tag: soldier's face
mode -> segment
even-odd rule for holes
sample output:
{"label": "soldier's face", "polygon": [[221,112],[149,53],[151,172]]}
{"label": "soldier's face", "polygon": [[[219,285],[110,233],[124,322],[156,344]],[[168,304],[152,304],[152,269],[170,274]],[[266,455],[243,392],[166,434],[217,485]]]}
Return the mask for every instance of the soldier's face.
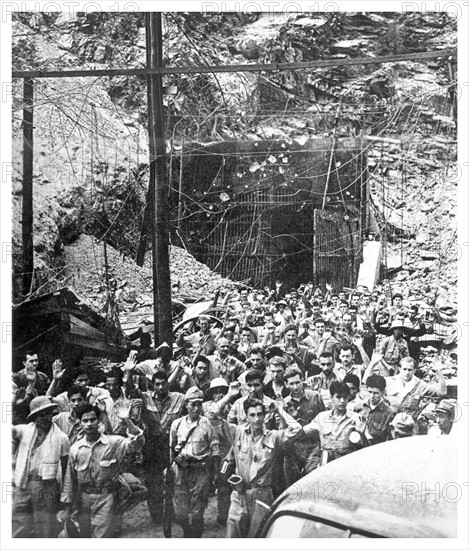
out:
{"label": "soldier's face", "polygon": [[260,380],[255,379],[247,383],[248,392],[250,396],[257,395],[262,389],[262,384]]}
{"label": "soldier's face", "polygon": [[324,334],[325,329],[325,325],[322,323],[316,323],[315,325],[315,329],[318,335],[320,335]]}
{"label": "soldier's face", "polygon": [[258,429],[261,428],[264,423],[265,414],[262,406],[258,406],[256,407],[250,407],[247,412],[247,420],[249,424],[253,427]]}
{"label": "soldier's face", "polygon": [[200,327],[203,332],[207,331],[209,327],[209,324],[207,320],[201,320],[199,324],[200,324]]}
{"label": "soldier's face", "polygon": [[346,409],[346,406],[349,400],[349,395],[343,394],[336,394],[331,397],[333,408],[333,409],[340,413],[345,413]]}
{"label": "soldier's face", "polygon": [[36,416],[35,422],[38,428],[43,429],[45,432],[51,428],[53,416],[57,414],[57,410],[53,409],[49,409],[41,412]]}
{"label": "soldier's face", "polygon": [[291,393],[292,397],[297,397],[301,395],[303,390],[303,383],[299,375],[298,375],[288,378],[288,379],[286,384]]}
{"label": "soldier's face", "polygon": [[436,413],[436,423],[440,429],[442,433],[447,434],[450,432],[453,422],[451,418],[450,414],[445,413],[441,412],[437,412],[439,413]]}
{"label": "soldier's face", "polygon": [[348,367],[349,366],[352,364],[352,352],[349,350],[345,350],[347,351],[341,351],[340,354],[340,360],[343,365]]}
{"label": "soldier's face", "polygon": [[251,353],[250,358],[250,360],[254,367],[258,370],[264,370],[264,361],[262,355],[259,353]]}
{"label": "soldier's face", "polygon": [[83,414],[80,423],[83,430],[85,434],[93,434],[97,432],[99,424],[98,418],[95,411]]}
{"label": "soldier's face", "polygon": [[79,375],[75,380],[75,384],[79,386],[79,387],[83,387],[85,388],[89,386],[90,380],[88,376],[86,375]]}
{"label": "soldier's face", "polygon": [[168,394],[168,390],[169,386],[167,381],[162,379],[155,379],[153,383],[155,392],[158,398],[163,398],[167,396]]}
{"label": "soldier's face", "polygon": [[27,353],[25,361],[23,361],[23,364],[26,369],[37,370],[38,364],[38,358],[37,354],[30,355],[28,354]]}
{"label": "soldier's face", "polygon": [[358,392],[358,388],[357,388],[351,383],[347,383],[347,387],[348,386],[350,390],[350,394],[349,399],[351,400],[355,398]]}
{"label": "soldier's face", "polygon": [[414,374],[414,368],[410,365],[405,363],[400,367],[399,374],[401,378],[404,382],[409,382],[412,378]]}
{"label": "soldier's face", "polygon": [[381,398],[381,392],[378,388],[368,387],[367,390],[370,396],[370,401],[373,406],[377,405],[380,402]]}
{"label": "soldier's face", "polygon": [[283,381],[284,375],[284,368],[278,365],[271,365],[270,370],[271,370],[272,378],[276,383],[280,383]]}
{"label": "soldier's face", "polygon": [[84,404],[84,399],[80,393],[78,393],[70,396],[69,401],[71,410],[73,411],[77,409],[83,402]]}
{"label": "soldier's face", "polygon": [[107,376],[105,385],[111,396],[115,396],[119,395],[120,391],[120,386],[116,377],[108,377]]}
{"label": "soldier's face", "polygon": [[201,362],[199,362],[195,367],[195,372],[197,376],[201,378],[205,378],[208,374],[209,368],[205,363]]}
{"label": "soldier's face", "polygon": [[333,359],[331,358],[321,358],[320,361],[320,367],[323,373],[325,374],[329,374],[332,372],[333,366]]}
{"label": "soldier's face", "polygon": [[219,342],[218,350],[221,356],[224,357],[227,355],[228,355],[230,347],[228,340],[223,340]]}
{"label": "soldier's face", "polygon": [[202,401],[196,400],[192,400],[187,402],[187,409],[189,417],[192,420],[198,419],[200,415],[202,410]]}

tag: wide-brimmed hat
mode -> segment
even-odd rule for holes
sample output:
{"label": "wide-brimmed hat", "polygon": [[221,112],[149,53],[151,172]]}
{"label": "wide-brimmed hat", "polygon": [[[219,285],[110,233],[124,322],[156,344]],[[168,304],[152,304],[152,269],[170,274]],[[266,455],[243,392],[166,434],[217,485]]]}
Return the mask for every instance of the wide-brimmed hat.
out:
{"label": "wide-brimmed hat", "polygon": [[28,415],[27,420],[34,420],[37,414],[43,411],[50,409],[58,409],[58,405],[52,402],[49,397],[43,396],[38,396],[33,399],[30,403],[30,414]]}
{"label": "wide-brimmed hat", "polygon": [[399,329],[403,329],[402,330],[405,328],[404,323],[403,321],[397,320],[393,320],[390,327],[389,326],[389,330]]}
{"label": "wide-brimmed hat", "polygon": [[209,388],[206,392],[207,397],[210,399],[212,398],[214,390],[217,389],[223,390],[225,394],[228,392],[229,386],[228,382],[223,378],[221,377],[217,377],[212,380]]}

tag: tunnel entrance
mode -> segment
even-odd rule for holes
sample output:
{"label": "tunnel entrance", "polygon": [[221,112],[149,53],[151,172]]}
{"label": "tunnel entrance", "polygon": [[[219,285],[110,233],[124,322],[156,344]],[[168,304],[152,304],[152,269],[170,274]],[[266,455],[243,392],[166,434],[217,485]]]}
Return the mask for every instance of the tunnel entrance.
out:
{"label": "tunnel entrance", "polygon": [[178,208],[182,220],[176,235],[196,258],[224,276],[237,280],[247,280],[253,286],[271,285],[278,278],[288,287],[310,281],[323,287],[327,281],[339,286],[354,287],[358,272],[364,228],[368,226],[366,163],[363,139],[318,138],[301,143],[281,140],[222,142],[193,145],[182,151],[179,159],[182,165],[172,170],[179,175],[180,194]]}

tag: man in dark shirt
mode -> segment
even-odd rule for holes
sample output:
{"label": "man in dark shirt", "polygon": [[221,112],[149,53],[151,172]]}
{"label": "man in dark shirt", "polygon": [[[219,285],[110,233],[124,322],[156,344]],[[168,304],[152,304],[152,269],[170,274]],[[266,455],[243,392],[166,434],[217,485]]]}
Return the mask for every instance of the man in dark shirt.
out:
{"label": "man in dark shirt", "polygon": [[[325,406],[318,391],[305,389],[301,371],[296,367],[291,367],[286,370],[285,375],[286,386],[290,391],[290,395],[284,399],[285,410],[303,426],[310,422],[321,412],[325,410]],[[318,466],[320,458],[320,451],[319,438],[315,438],[307,437],[303,434],[297,439],[288,444],[285,449],[284,468],[286,485],[289,486],[299,479],[299,478],[313,470]]]}
{"label": "man in dark shirt", "polygon": [[391,422],[395,415],[394,410],[385,402],[383,397],[386,389],[386,381],[384,377],[377,374],[373,374],[367,378],[366,383],[369,399],[363,403],[363,407],[360,413],[360,419],[364,424],[362,430],[369,445],[373,445],[390,439],[391,426]]}
{"label": "man in dark shirt", "polygon": [[162,520],[163,512],[163,472],[169,465],[169,435],[172,422],[183,415],[183,410],[185,402],[184,394],[169,391],[168,377],[165,371],[160,370],[153,375],[152,381],[154,392],[142,392],[143,401],[142,420],[146,427],[146,440],[143,449],[143,463],[145,475],[145,484],[149,492],[147,502],[151,518],[156,523]]}

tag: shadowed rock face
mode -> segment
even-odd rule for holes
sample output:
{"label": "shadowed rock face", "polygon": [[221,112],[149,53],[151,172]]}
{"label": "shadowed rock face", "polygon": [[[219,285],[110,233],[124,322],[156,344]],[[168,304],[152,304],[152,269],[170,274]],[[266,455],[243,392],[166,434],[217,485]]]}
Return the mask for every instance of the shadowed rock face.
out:
{"label": "shadowed rock face", "polygon": [[[446,60],[415,61],[381,66],[330,68],[314,71],[269,73],[258,78],[255,73],[220,74],[217,81],[211,76],[168,79],[179,86],[180,94],[168,102],[168,130],[173,150],[181,151],[181,135],[196,140],[261,140],[265,138],[306,141],[314,137],[331,135],[339,104],[341,105],[337,136],[363,135],[380,139],[367,148],[369,168],[372,173],[371,195],[381,227],[386,227],[389,253],[404,256],[397,283],[413,286],[421,279],[428,285],[438,276],[449,283],[451,293],[455,293],[457,255],[450,244],[455,241],[456,222],[454,212],[457,178],[452,177],[454,123],[448,93],[449,74]],[[118,77],[108,82],[89,78],[44,80],[35,82],[34,231],[36,289],[47,282],[43,290],[51,290],[64,264],[63,247],[84,231],[100,238],[107,229],[99,225],[111,223],[120,212],[107,238],[116,248],[132,254],[142,205],[145,198],[147,153],[145,91],[144,81]],[[214,63],[239,63],[260,53],[264,62],[283,62],[347,56],[384,55],[456,46],[455,22],[444,13],[279,14],[224,20],[213,25],[187,25],[187,30]],[[58,18],[50,16],[19,17],[14,20],[14,68],[78,68],[86,63],[117,61],[115,45],[117,39],[121,57],[128,56],[132,63],[144,63],[144,34],[135,15],[129,25],[124,14],[115,16],[109,27],[103,27],[104,16],[94,17],[90,26],[63,14]],[[18,80],[13,88],[13,266],[21,274],[21,129],[22,85]],[[98,165],[108,165],[108,174],[120,171],[119,184],[131,179],[138,195],[133,202],[115,190],[115,185],[96,173]],[[167,51],[169,61],[183,59],[195,49],[168,26]],[[223,111],[210,115],[220,104],[220,86],[224,89]],[[430,235],[426,243],[414,243],[413,236]],[[422,247],[437,259],[419,258]],[[426,104],[416,112],[414,108],[424,94]],[[104,201],[107,219],[97,216]],[[131,174],[141,166],[143,174]]]}

